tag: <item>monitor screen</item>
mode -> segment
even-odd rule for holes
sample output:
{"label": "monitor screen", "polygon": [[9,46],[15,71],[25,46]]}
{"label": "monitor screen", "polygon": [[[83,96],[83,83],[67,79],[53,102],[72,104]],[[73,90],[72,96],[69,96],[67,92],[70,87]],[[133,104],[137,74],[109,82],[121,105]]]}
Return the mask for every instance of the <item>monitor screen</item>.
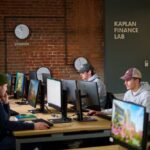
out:
{"label": "monitor screen", "polygon": [[62,82],[60,80],[56,80],[51,78],[47,78],[47,101],[49,105],[50,106],[54,108],[58,111],[61,112],[61,117],[56,119],[53,119],[54,124],[55,123],[59,122],[58,123],[62,122],[62,123],[70,121],[69,117],[68,119],[67,116],[67,107],[66,94],[67,93],[63,92],[62,87]]}
{"label": "monitor screen", "polygon": [[25,78],[25,74],[23,73],[17,72],[16,74],[16,78],[14,92],[15,93],[17,94],[17,98],[19,95],[19,97],[23,97],[24,91],[24,86]]}
{"label": "monitor screen", "polygon": [[31,79],[29,84],[28,95],[27,99],[29,104],[33,107],[36,107],[38,95],[39,85],[39,80],[35,80]]}
{"label": "monitor screen", "polygon": [[77,81],[75,80],[67,80],[63,79],[62,82],[63,90],[66,90],[67,94],[67,102],[69,103],[73,103],[73,105],[76,101],[77,99],[76,93],[77,87]]}
{"label": "monitor screen", "polygon": [[112,120],[111,135],[114,140],[129,148],[129,149],[140,150],[144,150],[146,145],[146,128],[147,122],[146,111],[145,107],[129,102],[124,101],[122,100],[114,99],[113,102],[112,116]]}
{"label": "monitor screen", "polygon": [[82,81],[78,81],[77,84],[78,84],[78,88],[81,92],[82,103],[83,107],[85,107],[91,109],[97,110],[101,110],[99,97],[97,83],[95,82]]}
{"label": "monitor screen", "polygon": [[49,79],[48,77],[47,82],[47,101],[49,105],[59,110],[60,112],[61,108],[61,104],[62,94],[61,81],[52,79]]}

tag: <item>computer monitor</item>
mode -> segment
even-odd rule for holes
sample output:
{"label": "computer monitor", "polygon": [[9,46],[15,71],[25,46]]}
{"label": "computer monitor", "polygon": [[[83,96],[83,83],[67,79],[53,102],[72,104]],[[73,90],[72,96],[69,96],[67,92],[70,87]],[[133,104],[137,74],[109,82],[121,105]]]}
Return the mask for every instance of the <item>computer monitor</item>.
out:
{"label": "computer monitor", "polygon": [[[30,105],[35,108],[36,108],[38,98],[39,86],[40,82],[37,80],[35,80],[31,79],[29,84],[28,95],[27,100],[29,105]],[[34,110],[28,110],[33,113],[39,112],[36,110],[36,109]]]}
{"label": "computer monitor", "polygon": [[43,84],[45,84],[46,86],[47,82],[47,78],[51,78],[51,75],[47,73],[42,73],[42,78]]}
{"label": "computer monitor", "polygon": [[39,86],[39,82],[40,81],[36,80],[31,79],[30,82],[29,86],[28,95],[27,99],[29,104],[34,107],[36,107],[38,95]]}
{"label": "computer monitor", "polygon": [[42,73],[42,77],[43,81],[42,80],[42,85],[44,89],[44,99],[48,98],[47,97],[47,78],[51,78],[51,75],[47,73]]}
{"label": "computer monitor", "polygon": [[134,103],[128,102],[122,100],[114,99],[113,101],[112,118],[111,137],[112,137],[111,139],[120,144],[128,148],[129,149],[140,150],[144,150],[146,149],[147,133],[147,127],[148,119],[146,111],[146,108],[140,105]]}
{"label": "computer monitor", "polygon": [[77,81],[76,80],[72,80],[62,79],[62,84],[63,90],[66,90],[67,94],[67,102],[72,104],[76,104],[75,103],[77,100],[76,92],[77,88]]}
{"label": "computer monitor", "polygon": [[16,98],[23,97],[25,85],[25,74],[20,72],[17,72],[16,75],[15,85],[14,90],[14,94]]}
{"label": "computer monitor", "polygon": [[[29,84],[28,95],[27,100],[29,105],[30,105],[35,108],[36,108],[37,109],[29,110],[31,113],[36,113],[40,112],[44,113],[45,112],[44,107],[44,99],[41,98],[43,97],[39,97],[39,90],[41,86],[40,82],[39,80],[35,80],[31,79]],[[35,107],[37,107],[37,103],[41,104],[40,105],[40,107],[38,108]]]}
{"label": "computer monitor", "polygon": [[37,80],[37,76],[36,71],[29,71],[29,80],[34,79],[32,80]]}
{"label": "computer monitor", "polygon": [[57,111],[61,112],[61,117],[57,119],[55,119],[51,120],[55,123],[61,123],[59,122],[64,123],[70,121],[70,120],[71,119],[67,118],[67,105],[66,96],[66,92],[62,90],[62,82],[60,80],[56,80],[51,78],[48,78],[47,81],[47,101],[49,105],[50,106],[56,109]]}
{"label": "computer monitor", "polygon": [[100,105],[98,91],[97,84],[95,82],[81,81],[77,81],[77,86],[76,95],[77,99],[76,104],[77,120],[80,121],[96,121],[96,119],[91,116],[87,117],[83,116],[83,111],[90,109],[96,110],[100,110]]}
{"label": "computer monitor", "polygon": [[91,109],[100,111],[101,110],[99,96],[98,91],[98,87],[96,82],[83,81],[79,81],[77,82],[78,88],[81,92],[81,96],[83,108],[84,107],[88,109]]}
{"label": "computer monitor", "polygon": [[7,92],[10,96],[12,92],[12,75],[9,73],[7,73],[6,75],[7,77],[7,82],[8,80],[7,84],[8,82],[7,87]]}

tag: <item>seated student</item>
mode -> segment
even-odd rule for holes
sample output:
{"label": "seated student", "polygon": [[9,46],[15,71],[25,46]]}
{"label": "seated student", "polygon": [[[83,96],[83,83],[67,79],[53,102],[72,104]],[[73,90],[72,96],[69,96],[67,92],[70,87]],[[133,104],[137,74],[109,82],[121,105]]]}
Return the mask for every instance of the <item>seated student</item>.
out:
{"label": "seated student", "polygon": [[105,85],[101,79],[94,71],[94,69],[92,65],[90,64],[83,64],[79,70],[78,73],[79,71],[82,80],[93,82],[96,82],[98,86],[98,91],[100,99],[100,102],[101,108],[104,108],[106,103],[105,101],[106,97],[106,89]]}
{"label": "seated student", "polygon": [[33,123],[28,123],[16,121],[9,121],[10,113],[9,102],[7,92],[7,76],[4,74],[0,74],[0,149],[3,150],[15,150],[15,139],[11,134],[12,131],[25,130],[33,130],[33,129],[37,130],[41,130],[49,128],[50,127],[46,124],[41,122]]}
{"label": "seated student", "polygon": [[[150,112],[150,85],[146,82],[141,82],[142,76],[141,72],[136,68],[129,68],[121,78],[123,81],[124,79],[124,83],[126,87],[127,91],[124,95],[124,96],[123,100],[131,102],[138,104],[139,104],[146,107],[146,110],[149,114]],[[94,111],[89,112],[89,114],[98,115],[101,113],[110,113],[112,112],[111,109],[106,109],[108,110],[103,110],[102,112],[98,112]],[[150,121],[150,116],[149,119]]]}

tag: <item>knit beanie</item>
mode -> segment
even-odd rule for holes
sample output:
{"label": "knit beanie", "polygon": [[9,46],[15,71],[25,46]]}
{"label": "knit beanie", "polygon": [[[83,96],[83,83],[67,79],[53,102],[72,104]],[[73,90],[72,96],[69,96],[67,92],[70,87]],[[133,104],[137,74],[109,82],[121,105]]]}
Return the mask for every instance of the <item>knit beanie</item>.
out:
{"label": "knit beanie", "polygon": [[3,85],[7,83],[7,75],[5,74],[0,73],[0,85]]}

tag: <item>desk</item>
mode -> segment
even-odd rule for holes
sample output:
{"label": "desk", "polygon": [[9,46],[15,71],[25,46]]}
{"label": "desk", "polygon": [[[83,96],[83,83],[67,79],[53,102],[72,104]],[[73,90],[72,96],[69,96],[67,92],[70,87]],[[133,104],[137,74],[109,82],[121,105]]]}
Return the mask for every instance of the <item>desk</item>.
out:
{"label": "desk", "polygon": [[[97,147],[87,147],[87,148],[75,148],[75,149],[72,149],[72,150],[128,150],[127,148],[125,148],[119,145],[109,145],[109,146],[97,146]],[[150,142],[147,143],[147,150],[149,147],[150,146]],[[70,150],[71,150],[71,149]]]}
{"label": "desk", "polygon": [[[54,124],[54,126],[49,129],[45,130],[35,130],[19,131],[13,132],[14,137],[15,135],[16,141],[16,150],[20,150],[21,148],[21,144],[24,143],[44,142],[53,141],[63,141],[67,140],[86,139],[90,138],[109,137],[110,135],[110,126],[111,122],[107,120],[101,118],[97,118],[97,121],[87,122],[82,122],[74,121],[67,123]],[[30,109],[34,109],[31,106],[27,105],[20,105],[14,104],[14,102],[12,99],[10,103],[11,109],[13,109],[21,113],[28,113],[29,108]],[[48,119],[50,119],[50,114],[45,114],[39,113],[35,115],[39,118]]]}
{"label": "desk", "polygon": [[93,147],[86,148],[82,148],[72,149],[75,150],[127,150],[127,149],[119,145],[111,145],[107,146],[103,146]]}

